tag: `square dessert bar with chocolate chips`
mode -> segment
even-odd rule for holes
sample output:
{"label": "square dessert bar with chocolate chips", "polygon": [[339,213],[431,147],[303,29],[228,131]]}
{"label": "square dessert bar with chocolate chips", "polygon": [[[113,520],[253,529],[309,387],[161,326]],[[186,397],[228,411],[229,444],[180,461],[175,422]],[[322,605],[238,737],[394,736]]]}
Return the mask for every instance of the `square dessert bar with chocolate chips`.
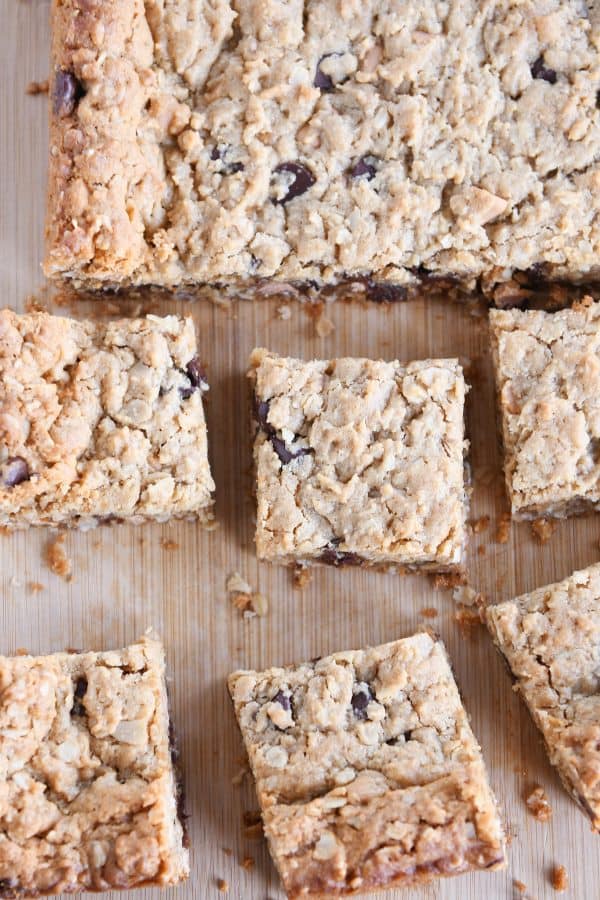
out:
{"label": "square dessert bar with chocolate chips", "polygon": [[516,680],[516,687],[543,736],[550,761],[556,768],[566,788],[591,819],[594,830],[600,830],[600,564],[575,573],[561,582],[540,588],[515,599],[489,607],[486,612],[487,623],[495,643],[505,658]]}
{"label": "square dessert bar with chocolate chips", "polygon": [[121,651],[94,653],[60,653],[39,657],[0,657],[0,897],[8,898],[172,885],[189,876],[187,840],[180,817],[181,793],[173,768],[162,646],[155,640],[145,638]]}
{"label": "square dessert bar with chocolate chips", "polygon": [[255,781],[270,850],[289,898],[308,896],[330,897],[397,886],[407,886],[473,869],[493,869],[504,865],[504,833],[479,747],[471,729],[442,642],[426,632],[367,650],[342,652],[295,667],[272,668],[263,672],[241,671],[230,675],[229,687]]}
{"label": "square dessert bar with chocolate chips", "polygon": [[587,298],[572,308],[550,313],[538,310],[494,310],[490,312],[492,348],[503,438],[505,478],[513,516],[522,519],[544,516],[563,516],[600,508],[600,305]]}
{"label": "square dessert bar with chocolate chips", "polygon": [[223,283],[233,290],[277,279],[288,290],[353,282],[353,288],[377,299],[399,299],[423,283],[447,289],[506,283],[510,297],[522,292],[521,275],[546,278],[598,277],[600,244],[600,112],[597,101],[600,36],[598,11],[581,0],[457,0],[451,3],[376,0],[172,0],[153,4],[135,0],[53,0],[49,194],[45,272],[86,286]]}
{"label": "square dessert bar with chocolate chips", "polygon": [[202,394],[208,386],[198,357],[193,321],[172,316],[102,322],[80,321],[38,313],[19,315],[7,309],[0,311],[0,525],[16,528],[38,525],[88,526],[115,519],[163,521],[173,517],[194,517],[206,522],[212,518],[212,481],[207,454],[207,439]]}
{"label": "square dessert bar with chocolate chips", "polygon": [[464,480],[465,443],[463,417],[465,382],[458,360],[426,360],[406,364],[350,358],[312,362],[284,358],[260,349],[252,352],[250,376],[254,389],[254,414],[257,428],[254,449],[257,486],[256,548],[260,558],[285,563],[379,566],[395,565],[441,572],[460,569],[466,530],[467,497]]}

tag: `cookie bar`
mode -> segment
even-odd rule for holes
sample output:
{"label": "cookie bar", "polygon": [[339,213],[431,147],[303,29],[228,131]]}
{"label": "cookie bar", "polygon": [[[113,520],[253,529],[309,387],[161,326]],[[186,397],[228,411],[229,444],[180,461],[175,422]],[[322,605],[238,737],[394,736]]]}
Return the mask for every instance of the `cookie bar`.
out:
{"label": "cookie bar", "polygon": [[505,478],[514,517],[563,516],[600,507],[600,304],[588,302],[554,313],[540,311],[494,310],[490,312],[492,348],[503,435]]}
{"label": "cookie bar", "polygon": [[250,377],[254,387],[254,410],[257,427],[254,450],[257,485],[256,545],[259,558],[284,563],[323,563],[335,565],[397,565],[434,571],[452,571],[460,568],[467,510],[463,456],[466,448],[463,421],[465,385],[461,368],[456,360],[427,360],[405,364],[352,358],[311,362],[279,357],[261,348],[252,353]]}
{"label": "cookie bar", "polygon": [[197,354],[193,321],[173,316],[114,321],[108,323],[76,321],[41,313],[20,316],[6,309],[0,312],[0,525],[16,528],[38,525],[86,526],[119,518],[134,522],[150,519],[162,521],[172,517],[196,517],[204,521],[211,519],[213,482],[207,456],[207,437],[201,392],[208,387]]}
{"label": "cookie bar", "polygon": [[600,565],[594,565],[557,583],[488,608],[486,614],[488,627],[496,644],[506,660],[516,680],[516,687],[543,736],[551,763],[556,767],[565,787],[590,817],[595,830],[600,831],[600,691],[598,679],[600,664]]}
{"label": "cookie bar", "polygon": [[501,867],[504,861],[504,834],[479,748],[469,724],[442,642],[425,632],[405,639],[366,650],[342,652],[295,667],[273,668],[263,672],[239,671],[230,676],[229,687],[251,765],[270,849],[289,898],[314,895],[327,897],[424,882],[436,876]]}
{"label": "cookie bar", "polygon": [[239,287],[274,277],[291,290],[296,285],[340,285],[346,280],[376,299],[397,299],[418,282],[504,283],[521,271],[548,278],[597,277],[600,270],[600,113],[597,107],[600,33],[599,14],[580,0],[458,0],[452,3],[316,0],[208,0],[145,4],[140,0],[53,0],[49,205],[45,272],[88,286],[155,284],[165,286],[222,282]]}
{"label": "cookie bar", "polygon": [[160,642],[146,638],[119,652],[59,653],[42,657],[0,657],[0,896],[9,898],[177,884],[189,873],[187,842],[178,811],[180,792],[172,765],[163,653]]}

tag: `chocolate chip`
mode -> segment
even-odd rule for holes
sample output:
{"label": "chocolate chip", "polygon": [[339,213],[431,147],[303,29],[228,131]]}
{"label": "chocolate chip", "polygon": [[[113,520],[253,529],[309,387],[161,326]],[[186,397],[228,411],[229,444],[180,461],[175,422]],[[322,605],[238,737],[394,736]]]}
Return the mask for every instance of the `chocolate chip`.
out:
{"label": "chocolate chip", "polygon": [[199,359],[196,355],[190,361],[187,365],[186,371],[193,387],[207,387],[207,377],[206,372]]}
{"label": "chocolate chip", "polygon": [[336,550],[338,544],[341,543],[342,538],[334,538],[330,542],[329,546],[325,547],[318,558],[323,563],[336,566],[343,565],[360,565],[364,562],[361,557],[355,553]]}
{"label": "chocolate chip", "polygon": [[351,700],[351,704],[356,718],[363,720],[367,718],[367,707],[374,699],[373,695],[369,689],[368,685],[364,684],[354,693]]}
{"label": "chocolate chip", "polygon": [[282,464],[286,465],[294,459],[310,454],[311,452],[310,448],[301,447],[294,451],[290,451],[283,440],[275,435],[270,435],[270,441]]}
{"label": "chocolate chip", "polygon": [[300,447],[294,450],[289,450],[285,442],[276,434],[276,430],[268,421],[268,415],[270,406],[269,401],[259,401],[255,395],[254,400],[254,415],[261,429],[268,437],[274,449],[283,465],[287,464],[292,460],[311,453],[311,448]]}
{"label": "chocolate chip", "polygon": [[290,185],[286,194],[275,202],[282,205],[303,194],[314,185],[316,180],[314,176],[307,167],[299,163],[293,162],[287,162],[281,164],[274,169],[275,174],[289,173],[293,175],[294,179]]}
{"label": "chocolate chip", "polygon": [[555,84],[557,80],[557,75],[556,71],[545,66],[543,56],[541,56],[531,65],[531,74],[534,79],[541,79],[546,81],[551,84]]}
{"label": "chocolate chip", "polygon": [[367,276],[354,279],[363,285],[365,293],[366,299],[373,302],[382,303],[387,303],[405,301],[408,297],[408,290],[403,286],[385,282],[376,282]]}
{"label": "chocolate chip", "polygon": [[8,459],[4,466],[3,480],[7,487],[13,487],[25,481],[29,480],[30,474],[28,464],[24,458],[17,456]]}
{"label": "chocolate chip", "polygon": [[277,703],[287,712],[291,712],[291,706],[290,695],[285,693],[285,692],[281,690],[273,697],[272,702]]}
{"label": "chocolate chip", "polygon": [[600,109],[600,90],[598,90],[596,94],[596,108]]}
{"label": "chocolate chip", "polygon": [[350,177],[355,178],[366,177],[367,180],[372,180],[375,176],[377,171],[375,165],[374,166],[375,157],[371,156],[364,156],[359,159],[350,170]]}
{"label": "chocolate chip", "polygon": [[317,64],[315,76],[313,84],[323,92],[330,92],[334,90],[335,85],[331,77],[323,72],[320,67],[322,62],[326,59],[339,54],[330,53],[322,56],[319,60]]}
{"label": "chocolate chip", "polygon": [[273,426],[268,421],[268,416],[270,405],[269,401],[258,401],[255,395],[254,402],[254,413],[257,421],[260,427],[266,434],[270,435],[274,433]]}
{"label": "chocolate chip", "polygon": [[208,386],[206,372],[198,357],[194,357],[186,366],[186,373],[189,379],[190,385],[178,388],[182,399],[187,399],[193,394],[196,389],[201,388],[206,389]]}
{"label": "chocolate chip", "polygon": [[53,106],[54,114],[60,117],[70,116],[74,111],[80,98],[85,94],[82,85],[73,73],[66,70],[60,69],[56,71],[53,90]]}
{"label": "chocolate chip", "polygon": [[227,157],[230,149],[229,146],[214,146],[210,155],[211,160],[221,162],[220,171],[223,174],[230,175],[244,170],[244,164],[239,161],[227,161]]}
{"label": "chocolate chip", "polygon": [[9,897],[14,895],[14,892],[18,891],[19,887],[19,883],[16,879],[12,878],[0,878],[0,896],[4,896]]}
{"label": "chocolate chip", "polygon": [[86,693],[88,685],[87,679],[84,677],[79,677],[76,683],[74,691],[74,700],[70,715],[80,717],[86,714],[85,708],[81,702]]}

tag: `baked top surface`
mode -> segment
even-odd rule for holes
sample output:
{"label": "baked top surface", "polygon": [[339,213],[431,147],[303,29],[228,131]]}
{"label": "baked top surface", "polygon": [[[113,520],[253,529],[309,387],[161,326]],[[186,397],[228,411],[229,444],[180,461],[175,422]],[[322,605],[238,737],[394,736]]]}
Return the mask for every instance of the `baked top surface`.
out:
{"label": "baked top surface", "polygon": [[134,887],[138,885],[174,883],[187,876],[188,861],[177,813],[177,795],[170,754],[168,714],[164,681],[164,656],[160,643],[146,638],[123,651],[99,653],[62,653],[41,657],[0,657],[0,896],[11,896]]}
{"label": "baked top surface", "polygon": [[598,275],[600,117],[596,97],[600,78],[598,14],[581,0],[454,0],[450,2],[374,0],[256,0],[144,3],[140,0],[55,0],[48,234],[46,272],[94,282],[177,284],[269,278],[333,282],[347,275],[373,273],[379,278],[404,283],[426,272],[504,280],[514,271],[543,267],[547,276]]}
{"label": "baked top surface", "polygon": [[493,636],[517,680],[517,686],[545,740],[550,758],[568,788],[590,816],[596,829],[600,828],[600,689],[598,673],[600,666],[600,564],[577,572],[561,582],[538,589],[515,599],[487,608],[487,621]]}
{"label": "baked top surface", "polygon": [[600,458],[598,451],[600,432],[600,304],[592,303],[552,313],[540,311],[492,310],[490,316],[493,351],[502,422],[506,480],[514,512],[559,512],[573,502],[594,503],[600,501]]}
{"label": "baked top surface", "polygon": [[0,312],[0,522],[10,526],[50,523],[76,524],[100,518],[157,517],[192,514],[207,515],[213,486],[208,463],[206,429],[202,401],[203,380],[192,319],[152,316],[106,323],[79,321],[37,313],[20,316],[6,309]]}
{"label": "baked top surface", "polygon": [[503,857],[502,829],[476,740],[473,735],[442,644],[426,632],[379,647],[334,654],[301,666],[235,673],[228,679],[235,709],[248,752],[271,850],[290,897],[307,892],[344,893],[476,867],[500,865]]}
{"label": "baked top surface", "polygon": [[456,360],[428,360],[405,364],[359,359],[305,361],[279,357],[264,350],[253,351],[250,374],[255,393],[255,414],[258,424],[254,450],[256,467],[258,512],[256,538],[259,557],[278,560],[304,559],[334,563],[367,561],[451,565],[459,564],[465,535],[466,500],[463,467],[465,449],[463,419],[465,386],[461,368]]}

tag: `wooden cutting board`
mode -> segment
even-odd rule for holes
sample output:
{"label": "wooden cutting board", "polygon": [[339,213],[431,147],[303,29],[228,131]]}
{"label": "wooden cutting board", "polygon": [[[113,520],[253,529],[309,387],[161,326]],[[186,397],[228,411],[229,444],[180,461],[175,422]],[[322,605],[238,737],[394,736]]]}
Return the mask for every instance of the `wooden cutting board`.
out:
{"label": "wooden cutting board", "polygon": [[[194,315],[211,384],[207,411],[211,459],[217,487],[218,529],[209,533],[190,523],[140,527],[116,526],[67,535],[64,547],[74,569],[69,582],[49,571],[45,553],[54,536],[43,530],[0,537],[0,653],[12,654],[19,648],[45,653],[68,647],[101,649],[124,646],[151,625],[164,637],[170,667],[175,724],[180,737],[190,823],[193,867],[190,882],[173,895],[182,898],[217,898],[219,878],[229,883],[229,897],[272,900],[283,896],[263,842],[243,833],[243,814],[257,808],[250,779],[243,776],[243,751],[224,684],[230,670],[299,661],[330,652],[388,641],[429,624],[445,639],[511,835],[508,871],[464,876],[412,893],[412,897],[464,900],[556,897],[549,877],[554,864],[566,865],[570,881],[569,897],[585,900],[600,898],[600,838],[594,837],[584,816],[566,795],[546,760],[538,733],[512,691],[508,675],[481,626],[469,632],[455,620],[456,606],[450,590],[436,589],[426,577],[400,577],[357,570],[316,569],[309,584],[299,591],[288,570],[258,564],[253,549],[253,509],[245,369],[251,348],[260,344],[283,354],[324,357],[348,355],[409,359],[455,355],[471,362],[467,423],[474,480],[472,518],[490,516],[489,526],[472,535],[469,553],[470,584],[494,602],[558,579],[599,559],[600,518],[593,516],[560,523],[545,546],[536,542],[527,523],[512,527],[507,544],[496,543],[496,529],[506,508],[496,436],[486,319],[461,306],[430,301],[383,307],[338,302],[324,311],[334,330],[320,338],[314,317],[301,304],[273,301],[217,306],[205,300],[175,302],[143,297],[122,304],[121,312],[185,312]],[[29,296],[46,297],[41,272],[47,136],[45,97],[26,97],[27,83],[48,77],[48,3],[43,0],[1,0],[0,85],[0,272],[2,304],[23,311]],[[228,599],[225,580],[236,570],[269,599],[266,616],[245,619]],[[551,822],[541,824],[528,812],[523,797],[535,783],[544,786],[554,811]],[[107,314],[106,304],[80,304],[61,311],[76,315]],[[512,879],[525,883],[527,894],[518,894]],[[253,868],[242,867],[244,858],[252,858]]]}

